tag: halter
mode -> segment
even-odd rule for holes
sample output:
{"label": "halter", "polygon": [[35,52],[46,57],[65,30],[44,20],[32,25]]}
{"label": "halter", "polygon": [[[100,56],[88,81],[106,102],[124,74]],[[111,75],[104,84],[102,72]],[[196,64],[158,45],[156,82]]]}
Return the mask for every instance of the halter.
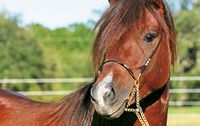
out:
{"label": "halter", "polygon": [[[127,112],[131,112],[135,113],[138,119],[142,125],[143,126],[149,126],[149,124],[145,116],[141,106],[140,105],[140,95],[139,91],[140,87],[140,79],[147,66],[148,66],[156,51],[157,51],[162,39],[162,33],[164,32],[161,32],[161,37],[158,44],[157,45],[155,49],[148,59],[145,62],[145,63],[142,68],[141,71],[137,77],[136,78],[133,72],[129,66],[123,63],[113,60],[108,60],[104,61],[100,67],[97,75],[96,78],[97,79],[102,70],[104,65],[108,63],[114,63],[118,64],[127,70],[130,75],[134,80],[134,84],[131,91],[129,95],[129,100],[128,98],[126,103],[125,110],[123,110]],[[135,95],[135,100],[136,108],[130,108],[130,106],[134,104],[134,97]]]}

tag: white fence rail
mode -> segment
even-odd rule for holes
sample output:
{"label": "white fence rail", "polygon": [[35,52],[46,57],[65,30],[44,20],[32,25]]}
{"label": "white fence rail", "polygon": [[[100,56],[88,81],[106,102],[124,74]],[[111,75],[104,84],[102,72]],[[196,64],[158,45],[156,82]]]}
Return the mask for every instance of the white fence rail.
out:
{"label": "white fence rail", "polygon": [[0,79],[0,84],[20,84],[24,83],[22,84],[26,83],[30,84],[39,83],[79,83],[90,82],[94,79],[92,78],[49,78],[47,79]]}
{"label": "white fence rail", "polygon": [[[43,83],[71,83],[69,84],[76,83],[89,83],[93,81],[93,78],[57,78],[50,78],[46,79],[0,79],[0,85],[1,83],[2,87],[6,87],[7,84],[26,84]],[[18,92],[26,96],[44,96],[62,95],[66,95],[74,91],[72,90],[66,91],[22,91]],[[173,94],[187,93],[191,94],[196,93],[200,94],[200,89],[170,89],[170,93]],[[188,76],[186,77],[171,77],[170,80],[173,81],[199,81],[200,83],[200,76],[194,76],[188,77]],[[178,106],[185,105],[200,105],[200,98],[199,101],[170,101],[170,105],[174,105]]]}
{"label": "white fence rail", "polygon": [[172,81],[200,81],[200,76],[173,76],[169,79]]}
{"label": "white fence rail", "polygon": [[[46,78],[42,79],[0,79],[0,84],[12,84],[27,83],[31,83],[29,84],[34,83],[81,83],[90,82],[94,79],[92,78]],[[170,80],[173,81],[200,81],[200,76],[195,76],[187,77],[189,76],[185,77],[187,76],[183,77],[185,76],[178,77],[174,76],[175,77],[171,77]]]}

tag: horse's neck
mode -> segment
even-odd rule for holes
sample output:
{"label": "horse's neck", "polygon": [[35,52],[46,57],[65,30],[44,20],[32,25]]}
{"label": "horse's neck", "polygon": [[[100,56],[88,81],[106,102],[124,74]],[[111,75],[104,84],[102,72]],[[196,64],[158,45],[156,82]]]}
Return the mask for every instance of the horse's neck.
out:
{"label": "horse's neck", "polygon": [[[147,96],[146,100],[145,98],[142,104],[142,107],[145,108],[145,112],[144,112],[147,119],[150,125],[155,126],[166,126],[167,124],[167,115],[168,111],[169,95],[169,86],[170,84],[168,80],[163,88],[160,89],[156,91],[149,96]],[[139,125],[140,122],[137,120],[135,124],[136,126]]]}
{"label": "horse's neck", "polygon": [[169,80],[164,87],[162,89],[158,90],[156,96],[153,96],[148,99],[150,99],[154,97],[156,101],[157,102],[155,102],[151,105],[148,107],[147,108],[145,114],[149,119],[148,119],[150,124],[153,126],[166,126],[167,124],[168,105],[169,103],[169,89],[170,85]]}

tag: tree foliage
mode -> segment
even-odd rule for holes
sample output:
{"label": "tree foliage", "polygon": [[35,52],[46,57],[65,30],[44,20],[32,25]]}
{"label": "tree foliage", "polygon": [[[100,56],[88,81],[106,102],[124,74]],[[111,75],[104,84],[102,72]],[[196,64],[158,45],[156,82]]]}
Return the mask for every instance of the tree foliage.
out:
{"label": "tree foliage", "polygon": [[91,35],[90,37],[91,29],[92,28],[87,27],[87,24],[80,23],[82,24],[74,24],[70,25],[67,27],[59,28],[52,30],[49,29],[37,24],[34,24],[28,27],[33,31],[33,32],[38,39],[40,44],[40,46],[44,52],[44,57],[45,61],[49,63],[47,67],[50,68],[47,70],[54,70],[52,71],[46,71],[46,76],[51,77],[87,77],[92,76],[90,60],[90,53],[92,42],[91,43],[92,37]]}
{"label": "tree foliage", "polygon": [[43,72],[44,67],[45,69],[45,64],[43,60],[43,53],[38,44],[38,43],[37,39],[33,36],[32,32],[24,28],[19,27],[18,24],[17,20],[10,18],[12,19],[6,19],[4,15],[2,13],[0,16],[0,60],[1,58],[0,67],[0,78],[37,78],[44,75]]}
{"label": "tree foliage", "polygon": [[200,17],[199,13],[200,11],[200,7],[198,2],[189,1],[187,0],[187,2],[183,1],[181,10],[180,10],[176,13],[175,14],[175,24],[177,33],[178,41],[179,49],[178,47],[179,53],[179,60],[176,71],[176,75],[200,75],[200,68],[198,67],[200,64],[199,60],[200,58]]}
{"label": "tree foliage", "polygon": [[[200,9],[200,1],[198,0],[183,0],[181,3],[181,9],[174,13],[175,25],[177,34],[179,58],[178,62],[175,68],[176,68],[174,73],[173,74],[177,76],[199,76],[200,74],[200,23],[200,13],[199,15]],[[171,95],[172,100],[193,100],[191,101],[199,100],[200,94],[196,94],[195,93],[191,94],[187,94]],[[180,81],[181,82],[175,82],[172,86],[172,88],[187,88],[185,89],[194,88],[200,88],[199,82],[197,81],[184,83]]]}

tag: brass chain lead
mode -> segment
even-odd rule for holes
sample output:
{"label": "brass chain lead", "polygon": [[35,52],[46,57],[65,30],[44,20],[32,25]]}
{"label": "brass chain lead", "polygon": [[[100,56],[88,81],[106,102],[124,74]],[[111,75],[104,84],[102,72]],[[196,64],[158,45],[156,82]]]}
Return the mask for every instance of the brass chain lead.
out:
{"label": "brass chain lead", "polygon": [[[143,126],[149,126],[149,124],[140,105],[140,98],[139,89],[140,85],[139,80],[141,76],[141,72],[138,76],[138,78],[136,79],[131,92],[129,96],[129,100],[128,98],[127,104],[125,110],[127,112],[134,112],[136,115],[138,119],[142,125]],[[134,103],[133,98],[134,100],[134,96],[136,96],[136,100],[135,98],[136,104],[136,109],[131,108],[127,108],[129,107]]]}

